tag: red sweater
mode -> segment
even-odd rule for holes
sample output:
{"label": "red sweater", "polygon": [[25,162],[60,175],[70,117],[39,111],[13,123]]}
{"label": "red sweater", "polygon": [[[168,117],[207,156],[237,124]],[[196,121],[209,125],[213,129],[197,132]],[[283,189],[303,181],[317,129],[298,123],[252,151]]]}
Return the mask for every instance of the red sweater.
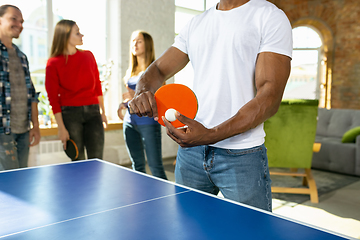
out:
{"label": "red sweater", "polygon": [[99,71],[93,54],[89,51],[84,51],[78,50],[74,55],[68,55],[67,63],[64,55],[50,58],[47,63],[45,85],[49,100],[54,114],[60,112],[61,112],[61,106],[82,106],[95,104],[99,104],[98,97],[102,95],[101,83],[99,77]]}

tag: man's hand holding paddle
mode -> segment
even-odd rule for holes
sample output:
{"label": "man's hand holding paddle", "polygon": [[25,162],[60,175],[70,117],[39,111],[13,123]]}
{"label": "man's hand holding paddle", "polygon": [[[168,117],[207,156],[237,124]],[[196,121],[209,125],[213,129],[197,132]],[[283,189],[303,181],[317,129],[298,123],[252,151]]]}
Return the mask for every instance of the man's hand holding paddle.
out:
{"label": "man's hand holding paddle", "polygon": [[162,125],[166,127],[168,136],[176,142],[182,147],[191,147],[199,145],[208,144],[212,143],[211,132],[215,131],[206,128],[201,124],[193,119],[195,118],[198,108],[197,98],[191,89],[181,84],[169,84],[161,87],[153,94],[149,91],[148,91],[137,96],[136,101],[129,103],[130,113],[137,113],[133,110],[135,109],[140,112],[139,116],[153,116]]}
{"label": "man's hand holding paddle", "polygon": [[141,117],[141,116],[145,116],[152,117],[157,121],[159,120],[157,109],[156,102],[154,95],[157,90],[163,85],[166,80],[173,76],[179,71],[186,66],[189,61],[188,55],[182,52],[175,47],[171,47],[163,53],[162,56],[152,63],[142,75],[139,80],[136,87],[134,98],[128,103],[129,109],[131,114],[136,114]]}
{"label": "man's hand holding paddle", "polygon": [[176,128],[163,116],[163,121],[167,130],[167,135],[177,143],[183,148],[211,144],[213,139],[211,134],[214,133],[214,130],[205,128],[202,124],[197,121],[187,117],[177,112],[175,115],[178,121],[187,126],[180,128]]}
{"label": "man's hand holding paddle", "polygon": [[149,117],[153,117],[155,121],[158,121],[158,117],[157,110],[156,101],[154,95],[151,91],[144,91],[146,92],[141,92],[137,94],[136,93],[134,97],[128,104],[129,110],[131,114],[135,114],[139,116],[140,117],[145,117],[145,116]]}

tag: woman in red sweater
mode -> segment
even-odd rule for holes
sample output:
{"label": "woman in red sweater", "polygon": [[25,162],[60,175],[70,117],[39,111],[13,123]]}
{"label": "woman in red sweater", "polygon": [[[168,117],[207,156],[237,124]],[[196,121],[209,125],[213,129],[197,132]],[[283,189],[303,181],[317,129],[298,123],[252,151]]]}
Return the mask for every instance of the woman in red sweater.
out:
{"label": "woman in red sweater", "polygon": [[103,155],[104,141],[104,128],[103,123],[107,124],[105,113],[103,97],[97,64],[93,55],[90,51],[80,50],[75,47],[78,45],[83,45],[82,39],[83,35],[79,32],[79,28],[75,22],[71,20],[62,20],[56,24],[51,51],[51,55],[47,63],[45,85],[48,96],[58,127],[58,135],[64,146],[68,139],[72,139],[77,145],[79,152],[77,160],[85,159],[85,148],[87,153],[87,158],[97,158],[102,159]]}

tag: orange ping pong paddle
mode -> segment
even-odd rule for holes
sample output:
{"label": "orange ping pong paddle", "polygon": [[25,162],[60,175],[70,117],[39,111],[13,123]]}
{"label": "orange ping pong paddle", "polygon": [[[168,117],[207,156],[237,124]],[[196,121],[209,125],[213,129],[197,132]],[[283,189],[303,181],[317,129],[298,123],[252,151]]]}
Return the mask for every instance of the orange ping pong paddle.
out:
{"label": "orange ping pong paddle", "polygon": [[[163,123],[162,117],[165,116],[167,120],[169,115],[174,113],[166,114],[169,109],[173,109],[179,112],[183,115],[189,118],[194,119],[197,113],[198,108],[198,104],[196,96],[194,92],[188,87],[182,84],[171,83],[171,84],[164,85],[157,90],[154,95],[157,104],[158,116],[159,117],[158,121],[161,125],[165,126],[164,121]],[[177,120],[171,122],[172,125],[177,128],[182,127],[186,125]]]}

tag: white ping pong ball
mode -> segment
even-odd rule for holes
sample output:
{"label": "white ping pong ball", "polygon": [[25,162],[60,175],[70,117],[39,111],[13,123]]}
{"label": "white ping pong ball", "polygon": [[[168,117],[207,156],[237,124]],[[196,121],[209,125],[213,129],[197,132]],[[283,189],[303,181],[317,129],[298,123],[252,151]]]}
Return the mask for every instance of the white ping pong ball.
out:
{"label": "white ping pong ball", "polygon": [[176,115],[175,117],[176,110],[171,108],[169,109],[165,112],[165,118],[170,122],[172,122],[176,120]]}

